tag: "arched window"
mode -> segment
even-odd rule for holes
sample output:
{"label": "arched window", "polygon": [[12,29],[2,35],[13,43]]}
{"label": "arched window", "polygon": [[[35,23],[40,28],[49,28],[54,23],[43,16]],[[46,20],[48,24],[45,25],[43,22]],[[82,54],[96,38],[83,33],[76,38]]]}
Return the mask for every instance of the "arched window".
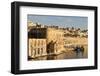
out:
{"label": "arched window", "polygon": [[40,49],[38,47],[38,54],[40,54]]}

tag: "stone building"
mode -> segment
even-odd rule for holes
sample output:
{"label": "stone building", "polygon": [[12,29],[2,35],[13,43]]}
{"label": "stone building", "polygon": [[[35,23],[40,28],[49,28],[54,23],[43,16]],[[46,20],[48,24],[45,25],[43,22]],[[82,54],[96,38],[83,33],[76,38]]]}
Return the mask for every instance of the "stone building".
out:
{"label": "stone building", "polygon": [[64,33],[63,30],[60,30],[56,28],[47,28],[47,53],[50,54],[59,54],[63,52],[64,50],[65,52],[64,44],[64,40],[63,42],[64,37]]}
{"label": "stone building", "polygon": [[40,24],[34,24],[31,22],[29,22],[28,25],[28,54],[29,58],[33,58],[41,56],[50,55],[56,55],[62,53],[64,50],[65,52],[64,43],[64,30],[59,28],[57,27],[59,26],[46,26],[48,27],[44,26],[44,27]]}
{"label": "stone building", "polygon": [[34,27],[36,28],[32,28],[28,33],[28,52],[29,58],[35,58],[35,57],[47,55],[47,53],[46,48],[47,50],[46,43],[47,45],[46,40],[46,28]]}

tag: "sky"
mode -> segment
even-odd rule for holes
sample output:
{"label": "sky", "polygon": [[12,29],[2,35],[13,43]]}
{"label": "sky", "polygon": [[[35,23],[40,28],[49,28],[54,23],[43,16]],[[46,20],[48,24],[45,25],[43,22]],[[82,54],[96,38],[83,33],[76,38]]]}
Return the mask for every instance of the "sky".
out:
{"label": "sky", "polygon": [[50,26],[51,25],[56,25],[57,26],[66,28],[67,27],[71,27],[83,29],[87,29],[88,23],[88,17],[74,16],[60,16],[46,15],[38,15],[28,14],[27,17],[28,21],[32,21],[34,23],[40,23],[41,24]]}

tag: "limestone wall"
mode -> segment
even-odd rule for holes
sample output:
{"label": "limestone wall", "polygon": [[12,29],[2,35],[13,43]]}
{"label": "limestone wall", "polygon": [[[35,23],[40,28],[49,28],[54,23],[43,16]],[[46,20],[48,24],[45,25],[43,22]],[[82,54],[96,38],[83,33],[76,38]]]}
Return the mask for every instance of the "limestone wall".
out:
{"label": "limestone wall", "polygon": [[29,39],[28,42],[29,42],[28,45],[28,52],[29,54],[28,55],[33,58],[44,55],[47,55],[46,46],[46,39],[37,39],[31,38],[33,39]]}
{"label": "limestone wall", "polygon": [[59,53],[60,53],[65,50],[64,47],[64,43],[63,38],[64,38],[63,34],[64,34],[62,30],[60,30],[53,28],[48,28],[47,31],[47,45],[52,41],[55,43],[54,48],[54,53],[58,54]]}

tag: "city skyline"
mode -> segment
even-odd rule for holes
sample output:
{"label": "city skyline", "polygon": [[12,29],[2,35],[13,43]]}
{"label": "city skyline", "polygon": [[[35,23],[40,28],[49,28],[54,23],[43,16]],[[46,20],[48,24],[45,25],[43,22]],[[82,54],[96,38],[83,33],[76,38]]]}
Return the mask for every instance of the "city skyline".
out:
{"label": "city skyline", "polygon": [[34,23],[39,23],[45,25],[51,26],[52,25],[56,25],[60,27],[65,27],[63,28],[70,27],[79,28],[83,30],[83,29],[87,29],[88,21],[88,17],[72,16],[60,16],[46,15],[37,15],[29,14],[27,17],[28,21],[32,21]]}

